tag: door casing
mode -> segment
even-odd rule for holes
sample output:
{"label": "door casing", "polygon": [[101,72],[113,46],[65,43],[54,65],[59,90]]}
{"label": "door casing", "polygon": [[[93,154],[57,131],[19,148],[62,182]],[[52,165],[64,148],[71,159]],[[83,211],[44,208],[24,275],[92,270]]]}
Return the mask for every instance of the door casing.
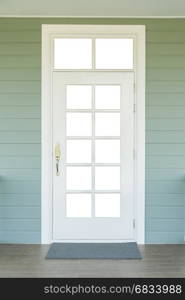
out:
{"label": "door casing", "polygon": [[42,142],[42,158],[41,203],[41,244],[48,244],[53,241],[52,234],[53,230],[52,229],[53,224],[52,215],[53,206],[52,199],[53,192],[52,179],[52,171],[53,153],[52,138],[53,134],[52,129],[52,85],[53,59],[53,38],[60,36],[69,37],[82,36],[86,35],[96,37],[100,36],[109,37],[132,37],[134,40],[134,48],[135,64],[134,68],[135,76],[134,90],[135,96],[135,102],[133,108],[135,112],[135,147],[133,150],[133,154],[135,158],[134,181],[135,181],[134,202],[134,206],[135,239],[140,244],[145,244],[145,26],[143,25],[42,25]]}

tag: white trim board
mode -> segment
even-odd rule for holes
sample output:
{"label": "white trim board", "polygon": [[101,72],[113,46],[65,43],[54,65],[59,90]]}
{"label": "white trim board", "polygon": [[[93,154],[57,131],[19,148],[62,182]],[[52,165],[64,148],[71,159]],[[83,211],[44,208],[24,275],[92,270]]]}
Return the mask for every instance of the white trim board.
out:
{"label": "white trim board", "polygon": [[138,243],[142,245],[145,241],[145,26],[143,25],[42,25],[42,180],[41,219],[41,240],[43,244],[48,244],[52,242],[52,193],[53,195],[52,186],[52,151],[52,92],[52,50],[53,52],[52,42],[54,37],[59,35],[64,36],[91,36],[95,37],[102,36],[107,37],[120,36],[118,37],[130,36],[135,39],[135,51],[136,58],[135,81],[136,120],[135,129],[135,143],[136,147],[135,152],[135,207],[134,211],[136,226],[135,236]]}

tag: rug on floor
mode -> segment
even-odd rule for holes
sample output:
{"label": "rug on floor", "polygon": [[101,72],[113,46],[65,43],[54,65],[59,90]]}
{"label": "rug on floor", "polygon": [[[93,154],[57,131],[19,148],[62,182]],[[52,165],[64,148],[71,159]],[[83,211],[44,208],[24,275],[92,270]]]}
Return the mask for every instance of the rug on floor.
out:
{"label": "rug on floor", "polygon": [[141,259],[142,257],[138,248],[137,243],[133,242],[126,243],[53,243],[50,247],[45,259]]}

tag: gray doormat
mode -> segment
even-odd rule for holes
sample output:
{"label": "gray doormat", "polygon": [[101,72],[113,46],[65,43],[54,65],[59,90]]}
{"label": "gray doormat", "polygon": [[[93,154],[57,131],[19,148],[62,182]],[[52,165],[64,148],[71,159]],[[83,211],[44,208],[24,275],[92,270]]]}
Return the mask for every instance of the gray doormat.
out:
{"label": "gray doormat", "polygon": [[136,243],[134,242],[130,242],[128,243],[53,243],[50,248],[47,254],[46,259],[142,259],[141,255]]}

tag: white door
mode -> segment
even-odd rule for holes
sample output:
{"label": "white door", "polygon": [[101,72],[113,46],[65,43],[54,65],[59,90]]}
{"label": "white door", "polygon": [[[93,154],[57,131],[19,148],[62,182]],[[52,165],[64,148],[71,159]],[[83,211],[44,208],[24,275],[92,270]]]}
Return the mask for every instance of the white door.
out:
{"label": "white door", "polygon": [[55,71],[53,75],[53,178],[53,240],[72,240],[76,241],[85,240],[134,240],[133,215],[133,193],[134,171],[133,151],[134,147],[134,120],[133,107],[134,103],[133,88],[133,72],[67,72]]}

